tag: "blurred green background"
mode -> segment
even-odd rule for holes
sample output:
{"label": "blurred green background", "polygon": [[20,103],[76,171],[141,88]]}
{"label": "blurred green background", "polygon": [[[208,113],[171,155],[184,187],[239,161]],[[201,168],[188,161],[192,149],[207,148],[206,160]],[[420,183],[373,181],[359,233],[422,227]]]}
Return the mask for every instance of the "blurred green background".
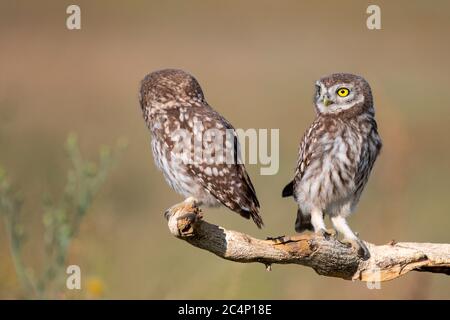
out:
{"label": "blurred green background", "polygon": [[[172,67],[187,70],[198,79],[210,104],[238,128],[280,128],[280,170],[276,176],[260,176],[258,165],[247,165],[262,205],[262,213],[266,226],[261,232],[250,222],[223,208],[206,210],[206,220],[262,238],[294,233],[295,202],[280,198],[281,190],[293,175],[299,139],[314,116],[312,98],[314,81],[323,75],[335,72],[350,72],[363,75],[373,87],[380,133],[384,142],[384,148],[356,213],[349,223],[366,240],[380,245],[390,241],[449,242],[450,118],[450,63],[449,58],[450,2],[440,1],[376,1],[382,12],[382,30],[372,32],[366,28],[366,1],[109,1],[75,1],[81,8],[82,30],[68,31],[65,25],[67,7],[73,1],[1,1],[0,7],[0,161],[25,196],[23,212],[28,239],[24,254],[25,261],[37,272],[42,269],[42,196],[47,193],[56,197],[61,194],[69,164],[62,146],[69,132],[77,132],[84,155],[94,158],[101,143],[113,144],[120,137],[128,138],[129,146],[119,164],[109,177],[82,223],[80,232],[71,246],[67,264],[78,264],[82,271],[82,290],[73,293],[61,288],[61,297],[72,298],[202,299],[221,298],[290,299],[333,298],[382,299],[450,298],[450,277],[425,273],[411,273],[402,278],[381,285],[381,290],[370,290],[362,283],[318,276],[312,269],[298,266],[276,266],[268,273],[263,265],[231,263],[173,238],[168,232],[162,211],[182,199],[170,189],[154,165],[149,145],[149,134],[144,124],[137,98],[139,82],[145,74],[157,69]],[[6,240],[4,225],[0,222],[0,298],[22,298]]]}

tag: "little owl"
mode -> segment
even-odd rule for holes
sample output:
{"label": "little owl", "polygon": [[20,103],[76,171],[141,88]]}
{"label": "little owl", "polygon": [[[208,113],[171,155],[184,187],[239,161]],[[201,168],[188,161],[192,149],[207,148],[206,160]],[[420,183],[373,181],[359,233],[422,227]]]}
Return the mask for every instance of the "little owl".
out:
{"label": "little owl", "polygon": [[316,88],[314,100],[317,117],[304,135],[300,145],[297,165],[294,179],[283,190],[283,197],[293,196],[299,207],[295,224],[296,231],[312,230],[324,236],[329,236],[325,229],[324,218],[325,213],[329,216],[336,231],[343,234],[343,242],[352,245],[363,259],[368,259],[370,254],[366,246],[350,228],[345,219],[354,211],[382,145],[381,139],[378,133],[370,85],[362,77],[350,74],[338,73],[324,77],[316,82]]}
{"label": "little owl", "polygon": [[[236,133],[232,125],[211,107],[206,101],[199,83],[193,76],[181,70],[165,69],[148,74],[141,82],[140,95],[140,103],[145,121],[151,133],[153,157],[158,168],[162,171],[167,182],[174,190],[186,198],[185,202],[195,203],[199,205],[214,206],[221,204],[238,213],[246,219],[252,218],[256,225],[261,229],[263,222],[259,214],[259,203],[252,183],[239,156],[239,147]],[[231,160],[216,150],[230,151],[226,148],[233,148]],[[222,142],[219,148],[211,148],[211,140]],[[184,204],[178,204],[167,211],[169,212]],[[226,139],[230,135],[232,139]]]}

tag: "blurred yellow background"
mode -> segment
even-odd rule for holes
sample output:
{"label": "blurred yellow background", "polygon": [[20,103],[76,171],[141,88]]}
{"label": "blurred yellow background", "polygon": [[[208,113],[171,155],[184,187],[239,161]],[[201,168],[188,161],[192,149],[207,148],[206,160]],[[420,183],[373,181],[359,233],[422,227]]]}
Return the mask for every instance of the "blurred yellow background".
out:
{"label": "blurred yellow background", "polygon": [[[349,72],[363,75],[372,86],[380,132],[384,142],[384,148],[356,213],[349,223],[366,240],[380,245],[390,241],[449,242],[450,121],[450,2],[443,1],[376,1],[382,11],[382,30],[372,32],[365,27],[369,2],[361,1],[125,1],[1,1],[0,7],[0,161],[25,196],[24,212],[28,241],[24,255],[26,262],[38,272],[42,265],[42,196],[47,193],[58,197],[65,182],[68,163],[62,146],[69,132],[77,132],[82,151],[91,158],[95,158],[99,144],[112,144],[120,137],[128,138],[129,146],[120,164],[111,174],[82,223],[80,232],[72,244],[67,264],[78,264],[82,271],[83,286],[80,292],[66,293],[69,298],[204,299],[293,299],[332,298],[383,299],[450,298],[450,280],[447,276],[415,272],[381,286],[381,290],[370,290],[362,283],[318,276],[311,268],[274,265],[272,272],[267,272],[263,265],[228,262],[173,238],[168,231],[163,211],[182,199],[170,189],[153,163],[149,143],[149,133],[143,121],[137,97],[139,83],[146,73],[166,67],[181,68],[193,74],[203,87],[208,102],[238,128],[280,128],[280,170],[276,176],[260,176],[258,165],[247,165],[261,203],[266,228],[259,230],[252,223],[223,208],[206,210],[206,220],[262,238],[293,233],[296,205],[292,199],[281,199],[281,190],[293,175],[299,139],[314,117],[312,102],[315,79],[332,72]],[[21,294],[8,248],[4,226],[0,221],[0,298],[21,298]],[[66,7],[74,2],[81,7],[82,29],[74,32],[66,29]]]}

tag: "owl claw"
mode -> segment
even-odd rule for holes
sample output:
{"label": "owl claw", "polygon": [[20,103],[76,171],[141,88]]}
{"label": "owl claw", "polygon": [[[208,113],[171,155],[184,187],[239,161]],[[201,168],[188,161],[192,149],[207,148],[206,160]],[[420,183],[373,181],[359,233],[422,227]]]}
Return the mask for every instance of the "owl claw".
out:
{"label": "owl claw", "polygon": [[358,238],[354,239],[342,239],[340,242],[346,245],[355,249],[359,257],[364,260],[368,260],[370,257],[370,253],[367,247],[364,243],[363,241]]}
{"label": "owl claw", "polygon": [[329,237],[333,238],[337,238],[337,231],[334,229],[326,229],[326,231],[329,235]]}
{"label": "owl claw", "polygon": [[266,237],[266,240],[268,240],[278,243],[286,243],[291,241],[291,239],[290,238],[285,236],[286,235],[281,235],[283,236],[273,237]]}
{"label": "owl claw", "polygon": [[164,216],[167,221],[169,221],[170,217],[174,215],[177,212],[183,208],[185,206],[182,204],[178,204],[169,208],[164,212]]}
{"label": "owl claw", "polygon": [[172,212],[170,207],[169,209],[165,210],[164,215],[164,217],[168,222],[170,218],[173,214],[173,210]]}
{"label": "owl claw", "polygon": [[167,209],[164,213],[164,217],[165,217],[167,221],[172,215],[181,210],[184,210],[188,208],[192,209],[193,208],[198,208],[198,204],[197,200],[191,197],[189,198],[188,198],[184,201],[180,203],[174,205]]}
{"label": "owl claw", "polygon": [[317,231],[316,234],[320,236],[326,238],[324,239],[328,240],[334,235],[331,233],[329,233],[329,231],[325,229],[321,229]]}

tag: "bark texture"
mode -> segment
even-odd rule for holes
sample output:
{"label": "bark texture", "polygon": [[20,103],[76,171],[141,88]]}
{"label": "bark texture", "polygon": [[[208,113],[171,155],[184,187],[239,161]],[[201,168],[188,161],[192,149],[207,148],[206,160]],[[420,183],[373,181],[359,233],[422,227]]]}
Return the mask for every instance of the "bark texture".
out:
{"label": "bark texture", "polygon": [[166,216],[170,232],[175,236],[199,248],[211,252],[224,259],[242,263],[258,262],[264,264],[270,270],[272,264],[297,264],[313,268],[318,274],[350,280],[373,281],[386,281],[394,279],[414,270],[439,273],[450,275],[450,244],[417,243],[407,242],[391,243],[384,245],[376,245],[365,242],[371,253],[371,257],[365,261],[359,258],[354,249],[343,244],[333,237],[326,238],[313,234],[303,234],[277,239],[261,240],[240,232],[225,229],[202,220],[201,210],[193,204],[187,203],[171,210]]}

